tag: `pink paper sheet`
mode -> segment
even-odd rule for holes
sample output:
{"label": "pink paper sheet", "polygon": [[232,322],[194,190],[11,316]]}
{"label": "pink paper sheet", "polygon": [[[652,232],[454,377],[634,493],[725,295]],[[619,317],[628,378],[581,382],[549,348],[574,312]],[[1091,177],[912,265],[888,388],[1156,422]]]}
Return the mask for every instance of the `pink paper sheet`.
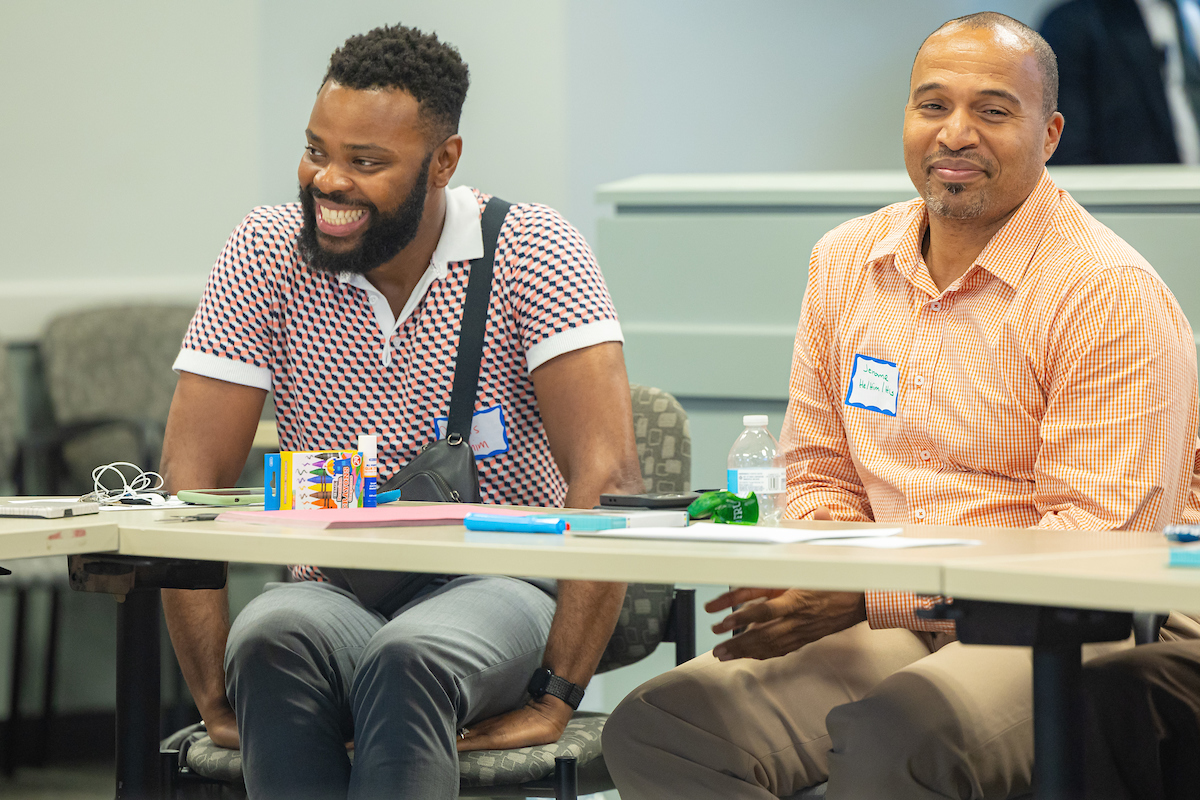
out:
{"label": "pink paper sheet", "polygon": [[227,511],[219,515],[216,521],[282,525],[321,529],[434,525],[460,525],[467,513],[481,513],[511,515],[526,515],[533,512],[494,506],[481,506],[446,503],[426,506],[388,506],[371,508],[284,510],[268,511]]}

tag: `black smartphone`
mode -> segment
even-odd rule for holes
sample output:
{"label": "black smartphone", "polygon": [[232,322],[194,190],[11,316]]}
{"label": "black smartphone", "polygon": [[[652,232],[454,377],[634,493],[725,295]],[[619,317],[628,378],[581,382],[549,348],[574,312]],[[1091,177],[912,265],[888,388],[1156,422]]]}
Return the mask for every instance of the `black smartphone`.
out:
{"label": "black smartphone", "polygon": [[685,509],[700,496],[694,492],[680,492],[678,493],[648,493],[627,495],[609,494],[601,494],[600,499],[600,508]]}

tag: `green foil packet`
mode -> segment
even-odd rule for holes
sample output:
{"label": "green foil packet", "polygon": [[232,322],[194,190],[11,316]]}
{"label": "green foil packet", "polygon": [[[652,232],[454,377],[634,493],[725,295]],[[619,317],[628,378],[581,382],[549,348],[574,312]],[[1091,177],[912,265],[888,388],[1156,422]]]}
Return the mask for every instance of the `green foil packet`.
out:
{"label": "green foil packet", "polygon": [[689,519],[709,519],[718,523],[743,524],[754,524],[758,522],[759,508],[757,496],[752,491],[744,498],[728,491],[723,490],[703,493],[688,506]]}

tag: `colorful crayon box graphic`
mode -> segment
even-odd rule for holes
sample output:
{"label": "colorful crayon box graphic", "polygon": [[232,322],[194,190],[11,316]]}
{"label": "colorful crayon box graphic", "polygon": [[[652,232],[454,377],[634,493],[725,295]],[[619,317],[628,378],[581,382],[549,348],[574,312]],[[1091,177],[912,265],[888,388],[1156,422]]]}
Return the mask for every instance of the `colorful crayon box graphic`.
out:
{"label": "colorful crayon box graphic", "polygon": [[362,457],[354,450],[327,450],[323,451],[284,451],[278,454],[268,454],[265,462],[267,477],[267,508],[273,508],[278,497],[278,509],[318,509],[356,506],[362,495]]}
{"label": "colorful crayon box graphic", "polygon": [[349,457],[333,459],[333,494],[334,508],[352,508],[361,506],[364,493],[363,455],[359,452],[353,452]]}

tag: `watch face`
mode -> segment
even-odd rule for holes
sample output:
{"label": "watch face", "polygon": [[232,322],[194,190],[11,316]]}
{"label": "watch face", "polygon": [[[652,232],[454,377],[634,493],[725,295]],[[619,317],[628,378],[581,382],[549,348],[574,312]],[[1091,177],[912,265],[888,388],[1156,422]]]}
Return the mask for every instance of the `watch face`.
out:
{"label": "watch face", "polygon": [[531,697],[537,699],[547,694],[560,699],[569,704],[573,709],[577,709],[584,695],[584,689],[560,677],[554,675],[550,669],[542,667],[535,671],[529,683],[527,690]]}
{"label": "watch face", "polygon": [[553,674],[549,668],[540,668],[534,671],[527,689],[528,693],[535,698],[540,698],[545,694],[550,680]]}

